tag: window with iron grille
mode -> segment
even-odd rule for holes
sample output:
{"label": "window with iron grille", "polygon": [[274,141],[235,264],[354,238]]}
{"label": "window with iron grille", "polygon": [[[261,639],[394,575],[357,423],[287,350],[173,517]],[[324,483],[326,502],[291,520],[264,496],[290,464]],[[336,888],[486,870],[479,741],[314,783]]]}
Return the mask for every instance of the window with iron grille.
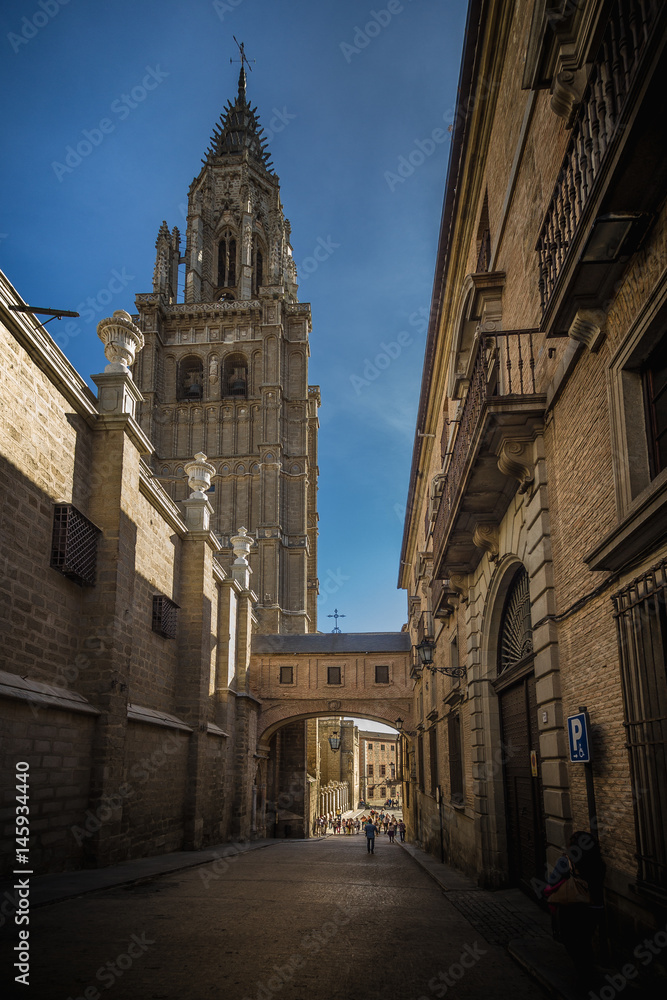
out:
{"label": "window with iron grille", "polygon": [[430,780],[430,793],[435,796],[438,783],[437,748],[437,737],[436,728],[434,727],[429,730],[429,758]]}
{"label": "window with iron grille", "polygon": [[389,665],[375,665],[375,683],[389,684]]}
{"label": "window with iron grille", "polygon": [[177,611],[179,606],[164,595],[154,595],[153,600],[152,623],[152,630],[164,638],[175,639],[177,635]]}
{"label": "window with iron grille", "polygon": [[653,479],[667,466],[667,336],[664,336],[648,357],[642,369],[650,466]]}
{"label": "window with iron grille", "polygon": [[369,764],[367,765],[368,771],[368,777],[373,777],[374,775],[374,766],[373,764]]}
{"label": "window with iron grille", "polygon": [[418,738],[417,753],[418,782],[420,790],[424,791],[425,787],[424,778],[424,757],[423,738],[421,734]]}
{"label": "window with iron grille", "polygon": [[95,581],[97,546],[100,530],[71,504],[55,504],[54,509],[54,516],[50,566],[81,585],[94,585]]}
{"label": "window with iron grille", "polygon": [[380,790],[380,797],[384,798],[386,795],[386,787],[381,787]]}
{"label": "window with iron grille", "polygon": [[613,596],[621,670],[624,707],[624,718],[632,779],[638,866],[638,882],[667,893],[667,797],[664,793],[667,783],[667,680],[665,668],[667,657],[667,560],[664,560]]}
{"label": "window with iron grille", "polygon": [[341,668],[336,666],[331,666],[327,668],[327,683],[330,685],[341,685]]}
{"label": "window with iron grille", "polygon": [[281,666],[280,669],[280,676],[279,674],[281,684],[294,684],[293,675],[293,666]]}
{"label": "window with iron grille", "polygon": [[463,776],[461,734],[461,722],[459,712],[454,712],[447,717],[449,761],[450,789],[450,798],[453,805],[460,806],[464,805],[463,794]]}
{"label": "window with iron grille", "polygon": [[384,777],[385,775],[386,777],[386,765],[382,764],[380,766],[380,776]]}

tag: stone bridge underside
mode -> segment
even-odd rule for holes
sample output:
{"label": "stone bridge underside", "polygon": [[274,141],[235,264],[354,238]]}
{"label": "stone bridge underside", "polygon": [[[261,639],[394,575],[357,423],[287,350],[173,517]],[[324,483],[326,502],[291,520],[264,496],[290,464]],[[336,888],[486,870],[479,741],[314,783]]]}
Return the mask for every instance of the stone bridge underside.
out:
{"label": "stone bridge underside", "polygon": [[273,733],[288,722],[319,716],[349,716],[366,718],[393,726],[400,715],[407,729],[412,729],[412,681],[410,677],[411,649],[409,634],[402,633],[319,633],[292,635],[254,635],[249,675],[250,692],[262,702],[258,723],[258,744],[265,750]]}

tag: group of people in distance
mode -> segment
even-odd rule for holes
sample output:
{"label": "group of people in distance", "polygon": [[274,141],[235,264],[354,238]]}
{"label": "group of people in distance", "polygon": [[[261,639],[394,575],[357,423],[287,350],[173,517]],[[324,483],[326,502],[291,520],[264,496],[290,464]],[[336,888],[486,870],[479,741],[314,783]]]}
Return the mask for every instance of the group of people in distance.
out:
{"label": "group of people in distance", "polygon": [[395,842],[395,836],[397,832],[399,833],[400,841],[404,843],[406,826],[403,820],[397,821],[395,816],[385,812],[378,813],[374,810],[370,810],[370,816],[361,816],[361,821],[367,841],[367,849],[368,853],[374,853],[375,839],[376,833],[383,833],[387,834],[391,843]]}

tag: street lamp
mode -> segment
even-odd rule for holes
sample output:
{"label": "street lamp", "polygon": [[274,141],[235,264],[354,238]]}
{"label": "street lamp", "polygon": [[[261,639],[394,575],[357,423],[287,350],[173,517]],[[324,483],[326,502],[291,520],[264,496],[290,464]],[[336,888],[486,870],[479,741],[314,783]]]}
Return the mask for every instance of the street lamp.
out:
{"label": "street lamp", "polygon": [[450,667],[437,667],[433,665],[433,654],[435,645],[431,640],[424,638],[416,647],[419,660],[421,667],[425,667],[432,673],[441,673],[451,677],[458,678],[465,676],[466,670],[464,666]]}
{"label": "street lamp", "polygon": [[331,750],[335,753],[339,751],[341,744],[341,739],[336,729],[332,734],[328,739]]}
{"label": "street lamp", "polygon": [[408,736],[415,736],[417,732],[413,731],[407,730],[403,728],[403,719],[399,717],[395,721],[395,726],[399,733],[399,735]]}

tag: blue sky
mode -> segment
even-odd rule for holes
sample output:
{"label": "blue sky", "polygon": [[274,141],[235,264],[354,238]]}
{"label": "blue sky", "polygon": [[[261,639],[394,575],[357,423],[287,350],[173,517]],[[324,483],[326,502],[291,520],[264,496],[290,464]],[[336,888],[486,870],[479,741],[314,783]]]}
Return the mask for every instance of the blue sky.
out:
{"label": "blue sky", "polygon": [[[226,100],[236,94],[238,52],[232,36],[244,42],[252,64],[247,93],[270,137],[270,148],[292,234],[302,300],[312,303],[313,325],[309,382],[321,385],[320,478],[320,631],[331,631],[335,607],[347,616],[339,622],[344,631],[398,630],[406,618],[406,595],[395,588],[437,240],[466,13],[465,0],[209,0],[119,0],[110,5],[72,0],[5,0],[0,17],[0,82],[5,99],[5,150],[1,166],[0,265],[27,303],[82,312],[70,329],[56,320],[47,327],[78,371],[87,378],[105,365],[95,323],[119,307],[134,312],[134,295],[151,290],[155,239],[162,219],[184,231],[187,192]],[[313,269],[313,250],[325,244],[328,256]]]}

